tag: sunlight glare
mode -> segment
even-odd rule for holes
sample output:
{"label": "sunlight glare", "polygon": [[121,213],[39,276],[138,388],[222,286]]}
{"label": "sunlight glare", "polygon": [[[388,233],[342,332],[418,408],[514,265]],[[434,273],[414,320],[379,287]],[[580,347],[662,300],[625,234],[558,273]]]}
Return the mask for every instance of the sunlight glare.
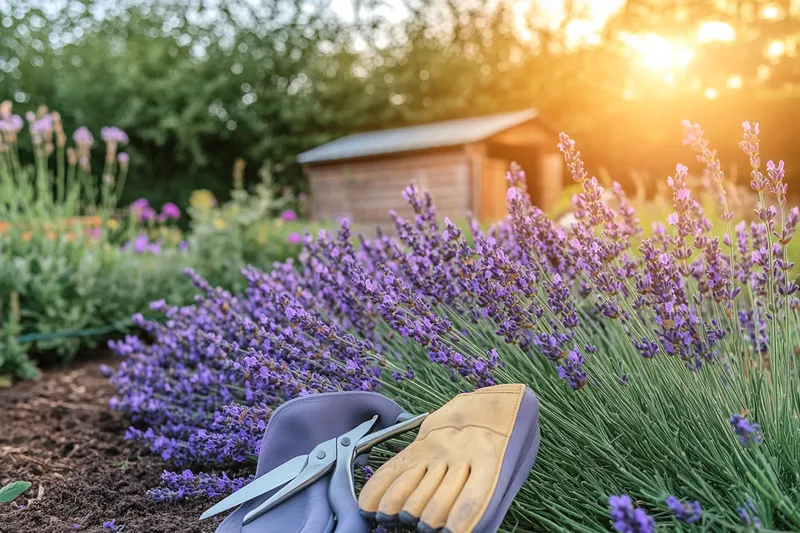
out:
{"label": "sunlight glare", "polygon": [[716,21],[718,22],[709,22],[702,24],[698,30],[696,38],[698,42],[702,43],[715,42],[732,42],[735,38],[735,29],[728,23]]}
{"label": "sunlight glare", "polygon": [[781,13],[779,7],[774,5],[769,5],[764,7],[761,13],[762,17],[769,20],[774,20],[778,18]]}
{"label": "sunlight glare", "polygon": [[770,58],[776,58],[780,56],[784,53],[785,49],[784,43],[780,41],[775,40],[769,43],[767,50],[767,56]]}
{"label": "sunlight glare", "polygon": [[726,86],[731,89],[738,89],[742,87],[742,79],[740,75],[735,75],[728,78],[726,82]]}
{"label": "sunlight glare", "polygon": [[717,98],[719,92],[715,89],[710,87],[705,89],[704,93],[705,97],[709,99],[713,99]]}
{"label": "sunlight glare", "polygon": [[567,24],[565,31],[568,44],[573,45],[581,43],[588,44],[598,44],[600,40],[598,23],[594,21],[582,20],[576,20]]}
{"label": "sunlight glare", "polygon": [[663,71],[686,67],[694,59],[694,54],[691,48],[675,43],[661,36],[654,34],[649,34],[643,37],[628,35],[626,40],[636,52],[642,65],[651,70]]}

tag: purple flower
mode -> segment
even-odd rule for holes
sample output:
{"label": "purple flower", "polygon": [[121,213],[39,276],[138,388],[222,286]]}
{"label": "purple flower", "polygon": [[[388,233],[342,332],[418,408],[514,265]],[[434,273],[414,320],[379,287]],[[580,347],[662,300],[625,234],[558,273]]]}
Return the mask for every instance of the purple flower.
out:
{"label": "purple flower", "polygon": [[172,219],[176,220],[180,218],[181,212],[177,205],[171,202],[167,202],[162,206],[162,210],[161,214],[168,219]]}
{"label": "purple flower", "polygon": [[[756,511],[755,507],[752,503],[748,502],[747,508],[743,507],[738,508],[737,512],[740,518],[744,525],[749,527],[751,526],[758,530],[762,530],[762,523],[756,515]],[[750,513],[752,512],[753,516],[751,518]]]}
{"label": "purple flower", "polygon": [[129,208],[133,211],[141,211],[147,207],[149,207],[149,201],[145,198],[139,198],[130,204]]}
{"label": "purple flower", "polygon": [[53,121],[52,117],[49,113],[44,115],[32,123],[30,127],[32,135],[44,136],[53,130]]}
{"label": "purple flower", "polygon": [[126,152],[120,152],[117,157],[119,164],[123,167],[127,167],[128,163],[129,165],[130,158],[129,154]]}
{"label": "purple flower", "polygon": [[72,525],[73,529],[80,529],[80,527],[81,527],[79,523],[75,523],[73,524]]}
{"label": "purple flower", "polygon": [[35,144],[39,145],[52,136],[54,125],[52,115],[48,113],[33,121],[30,125],[30,132]]}
{"label": "purple flower", "polygon": [[760,170],[761,162],[759,151],[760,147],[759,134],[759,123],[751,124],[745,120],[742,125],[744,132],[743,139],[739,144],[740,148],[749,158],[751,166],[751,187],[754,191],[759,192],[767,188],[768,182]]}
{"label": "purple flower", "polygon": [[647,515],[644,510],[638,508],[634,508],[631,498],[624,494],[619,496],[609,496],[610,517],[613,522],[613,527],[620,533],[653,533],[655,530],[655,520]]}
{"label": "purple flower", "polygon": [[180,473],[164,471],[161,477],[165,487],[149,491],[149,495],[156,501],[171,501],[201,495],[212,498],[222,495],[233,493],[252,481],[252,477],[230,479],[227,474],[211,475],[203,473],[195,474],[188,469]]}
{"label": "purple flower", "polygon": [[24,124],[23,119],[19,115],[13,114],[6,118],[0,119],[0,132],[7,134],[16,135],[22,128]]}
{"label": "purple flower", "polygon": [[119,527],[116,523],[115,519],[110,520],[103,523],[103,530],[118,531]]}
{"label": "purple flower", "polygon": [[107,143],[128,144],[129,140],[127,135],[124,131],[117,127],[103,127],[101,130],[101,136],[103,140]]}
{"label": "purple flower", "polygon": [[298,217],[297,217],[296,213],[292,210],[284,210],[280,215],[280,219],[287,222],[296,221]]}
{"label": "purple flower", "polygon": [[371,478],[374,474],[374,470],[369,466],[363,466],[362,468],[362,472],[364,476],[365,480],[367,480]]}
{"label": "purple flower", "polygon": [[557,368],[557,372],[560,378],[568,381],[570,387],[574,389],[580,389],[586,384],[587,376],[583,369],[583,358],[578,350],[573,349],[569,351],[564,361],[563,365]]}
{"label": "purple flower", "polygon": [[142,254],[148,251],[150,245],[148,236],[145,234],[139,234],[135,239],[132,246],[135,253]]}
{"label": "purple flower", "polygon": [[695,501],[690,503],[684,503],[675,496],[669,496],[665,502],[669,510],[674,514],[676,518],[689,524],[695,523],[700,521],[702,517],[702,508],[699,502]]}
{"label": "purple flower", "polygon": [[290,244],[299,244],[302,242],[302,238],[299,233],[295,232],[293,232],[288,235],[287,240]]}
{"label": "purple flower", "polygon": [[746,418],[739,414],[735,414],[731,416],[729,421],[739,439],[740,443],[744,446],[749,446],[757,444],[762,441],[762,437],[760,428],[758,424],[747,421]]}
{"label": "purple flower", "polygon": [[80,126],[73,134],[73,139],[79,147],[83,147],[90,148],[94,143],[94,139],[90,131],[84,126]]}

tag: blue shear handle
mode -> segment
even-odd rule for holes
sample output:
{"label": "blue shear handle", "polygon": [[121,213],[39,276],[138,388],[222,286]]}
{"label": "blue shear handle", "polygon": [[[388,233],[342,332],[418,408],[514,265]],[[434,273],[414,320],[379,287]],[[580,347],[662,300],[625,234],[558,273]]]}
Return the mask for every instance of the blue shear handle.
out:
{"label": "blue shear handle", "polygon": [[337,441],[337,461],[329,487],[329,501],[337,520],[336,531],[344,533],[371,533],[370,522],[361,516],[356,497],[352,474],[353,464],[355,457],[357,443],[346,437],[339,437]]}

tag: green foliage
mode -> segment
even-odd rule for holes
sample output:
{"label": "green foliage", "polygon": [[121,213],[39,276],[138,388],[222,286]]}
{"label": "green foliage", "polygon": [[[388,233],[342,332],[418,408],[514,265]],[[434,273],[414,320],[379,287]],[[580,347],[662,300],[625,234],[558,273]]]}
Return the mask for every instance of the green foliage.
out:
{"label": "green foliage", "polygon": [[30,488],[31,484],[30,482],[22,481],[17,481],[8,484],[0,488],[0,503],[8,503],[14,500],[24,492]]}
{"label": "green foliage", "polygon": [[234,170],[234,186],[230,201],[218,207],[208,191],[195,191],[190,198],[191,233],[188,240],[194,261],[193,267],[213,284],[223,286],[233,291],[244,290],[246,281],[241,275],[241,268],[247,264],[268,268],[275,262],[296,256],[302,249],[300,237],[304,231],[310,230],[305,222],[294,220],[283,220],[279,217],[284,212],[291,213],[296,218],[297,201],[289,193],[277,198],[273,193],[272,175],[268,164],[264,163],[259,172],[262,181],[250,192],[243,188],[240,177],[243,167]]}
{"label": "green foliage", "polygon": [[[53,241],[38,233],[29,241],[17,241],[12,238],[0,238],[0,294],[5,299],[10,294],[19,294],[20,320],[16,328],[20,334],[34,334],[42,339],[30,342],[30,350],[37,352],[54,352],[69,362],[83,345],[94,346],[100,341],[91,337],[47,337],[62,332],[74,332],[126,322],[131,314],[145,310],[149,302],[168,294],[182,302],[188,302],[193,294],[191,283],[183,277],[182,271],[188,258],[176,249],[166,250],[159,256],[141,255],[86,238],[71,241],[62,235]],[[31,377],[26,361],[6,355],[0,366],[2,372],[14,372],[21,377]],[[16,350],[9,353],[20,353],[18,345]],[[6,342],[13,342],[13,336]]]}
{"label": "green foliage", "polygon": [[[189,208],[191,232],[185,236],[169,221],[164,209],[160,221],[148,206],[134,206],[121,212],[115,208],[127,175],[128,157],[118,158],[119,145],[128,136],[116,130],[113,141],[106,130],[102,181],[91,174],[92,135],[84,130],[73,145],[68,139],[59,115],[42,107],[29,118],[27,132],[9,101],[0,105],[0,386],[10,384],[12,377],[35,378],[39,373],[29,354],[58,356],[65,364],[71,362],[81,348],[93,347],[112,334],[125,331],[133,314],[146,311],[150,302],[160,299],[190,304],[196,289],[184,272],[187,267],[233,291],[242,287],[241,268],[250,263],[265,269],[300,252],[299,237],[304,223],[276,220],[281,211],[299,204],[289,193],[274,199],[269,165],[265,165],[253,195],[244,188],[243,161],[236,164],[232,201],[218,207],[202,203]],[[20,149],[28,145],[29,132],[33,153]],[[212,193],[205,191],[206,200],[214,200]],[[192,195],[201,201],[203,190]]]}
{"label": "green foliage", "polygon": [[[598,383],[576,392],[570,389],[544,357],[531,358],[515,346],[496,341],[493,324],[476,324],[457,313],[441,309],[478,349],[496,348],[506,367],[497,375],[500,383],[526,383],[540,399],[541,446],[533,472],[512,505],[503,532],[519,531],[586,532],[608,532],[608,495],[626,493],[640,501],[649,514],[673,531],[695,530],[671,518],[664,504],[669,495],[700,501],[706,513],[697,531],[747,532],[735,510],[752,500],[769,531],[796,531],[800,526],[796,491],[800,461],[795,443],[800,425],[785,409],[793,401],[775,398],[781,385],[761,371],[745,366],[755,364],[746,357],[735,361],[728,382],[721,381],[717,372],[689,373],[678,360],[663,358],[644,360],[634,349],[620,326],[585,322],[586,336],[597,345],[597,354],[588,361],[587,371]],[[440,407],[462,390],[440,366],[429,362],[425,350],[396,336],[384,335],[380,338],[404,357],[416,372],[416,378],[396,384],[386,379],[384,392],[414,414]],[[727,419],[746,407],[762,424],[764,443],[751,449],[740,445]],[[783,357],[793,353],[788,338],[775,343]],[[619,384],[626,374],[627,385]],[[780,509],[771,515],[766,509]]]}
{"label": "green foliage", "polygon": [[[61,12],[39,8],[36,0],[26,0],[0,14],[7,24],[0,39],[0,60],[14,72],[0,72],[0,97],[15,98],[27,110],[44,101],[62,111],[65,124],[73,128],[84,124],[94,131],[111,122],[131,133],[132,177],[126,200],[145,195],[155,203],[186,198],[191,189],[205,188],[222,198],[229,190],[221,178],[238,155],[252,161],[273,160],[276,183],[304,191],[306,184],[294,157],[302,151],[348,133],[468,115],[551,105],[543,91],[553,84],[554,66],[546,47],[535,53],[532,42],[521,42],[512,30],[513,14],[503,4],[476,0],[469,9],[442,2],[407,2],[415,15],[400,24],[380,17],[376,1],[360,1],[362,19],[346,24],[318,2],[269,0],[253,9],[252,2],[225,0],[201,7],[187,0],[113,3],[84,0]],[[355,34],[368,44],[362,52],[352,46]],[[102,3],[102,20],[91,14]],[[576,94],[600,96],[597,88]],[[548,78],[530,75],[538,71],[550,73]],[[544,43],[554,40],[541,28]],[[564,86],[550,95],[562,95]],[[258,180],[253,172],[246,179]]]}
{"label": "green foliage", "polygon": [[[135,175],[125,199],[146,196],[155,203],[187,198],[190,189],[206,188],[222,199],[229,189],[222,179],[236,156],[243,155],[251,162],[267,159],[275,162],[275,182],[300,191],[307,186],[294,156],[309,148],[351,132],[528,107],[533,107],[583,141],[588,165],[601,161],[626,178],[631,167],[666,174],[677,155],[671,143],[683,117],[709,124],[711,134],[724,136],[745,117],[773,125],[777,135],[769,143],[784,154],[793,152],[796,144],[788,128],[796,106],[787,105],[796,59],[788,53],[765,62],[764,49],[771,39],[793,38],[798,21],[781,6],[766,0],[756,0],[734,18],[727,7],[711,0],[684,2],[626,1],[598,45],[566,47],[569,22],[582,20],[583,2],[569,2],[564,22],[556,28],[545,15],[546,2],[520,0],[512,3],[491,1],[404,0],[409,17],[400,22],[381,17],[378,0],[364,0],[355,23],[344,23],[322,1],[300,0],[296,2],[228,0],[199,3],[192,0],[72,0],[67,8],[52,8],[40,0],[23,0],[0,6],[3,31],[0,37],[0,98],[14,98],[28,110],[44,101],[61,109],[67,126],[88,125],[93,132],[110,121],[133,133],[131,141]],[[653,31],[678,39],[694,40],[699,25],[708,21],[730,22],[743,37],[735,42],[712,42],[695,50],[695,59],[668,84],[663,72],[643,70],[632,47],[621,43],[623,34]],[[738,74],[745,81],[739,89],[726,89],[727,78]],[[706,86],[720,90],[720,98],[710,101],[701,94]],[[766,19],[757,16],[767,6],[778,10],[779,17]],[[624,98],[634,88],[635,99]],[[246,179],[257,181],[254,171]]]}

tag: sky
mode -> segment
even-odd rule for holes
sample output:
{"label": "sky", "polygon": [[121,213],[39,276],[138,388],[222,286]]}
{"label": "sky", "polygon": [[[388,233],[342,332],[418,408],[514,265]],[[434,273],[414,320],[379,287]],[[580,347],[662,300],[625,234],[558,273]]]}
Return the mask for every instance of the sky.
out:
{"label": "sky", "polygon": [[[571,26],[568,33],[576,39],[587,38],[591,39],[592,35],[600,29],[607,18],[621,7],[625,0],[579,0],[578,2],[586,12],[586,16],[584,20],[574,22]],[[521,26],[524,19],[534,9],[541,13],[555,25],[559,24],[563,16],[565,5],[565,0],[497,0],[511,4],[514,13]],[[402,20],[407,14],[402,0],[385,0],[385,7],[381,9],[381,13],[390,21],[395,22]],[[353,0],[332,0],[331,5],[332,10],[345,20],[353,20]]]}

